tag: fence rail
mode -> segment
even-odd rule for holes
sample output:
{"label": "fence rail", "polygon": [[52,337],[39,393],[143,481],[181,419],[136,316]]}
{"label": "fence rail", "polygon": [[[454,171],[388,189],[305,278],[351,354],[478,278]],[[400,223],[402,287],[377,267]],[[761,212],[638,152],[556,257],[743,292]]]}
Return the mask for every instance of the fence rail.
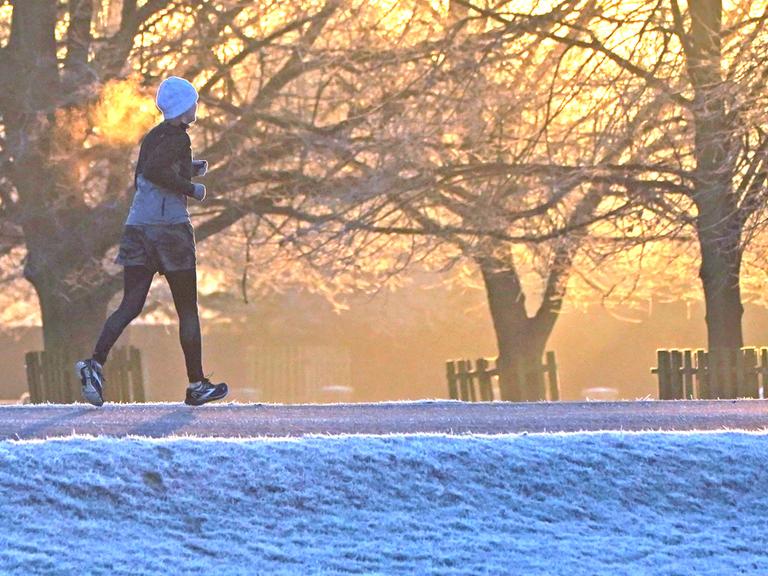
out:
{"label": "fence rail", "polygon": [[[31,403],[51,402],[56,403],[66,403],[80,398],[80,382],[74,371],[74,360],[64,355],[47,351],[32,351],[25,354],[27,377]],[[108,402],[145,402],[144,378],[140,352],[135,346],[112,348],[108,362],[104,365],[104,374],[106,381],[103,398]]]}
{"label": "fence rail", "polygon": [[752,348],[735,349],[714,349],[710,351],[685,349],[657,350],[657,367],[650,370],[658,376],[659,400],[688,399],[739,398],[765,398],[768,382],[768,348]]}
{"label": "fence rail", "polygon": [[[446,373],[450,399],[469,401],[492,401],[500,395],[493,390],[498,388],[498,380],[499,372],[497,359],[478,358],[474,363],[468,359],[446,361]],[[545,388],[546,400],[557,402],[560,398],[560,392],[555,355],[554,351],[547,351],[545,357],[545,362],[530,366],[518,364],[516,376],[518,385],[521,390],[529,383],[531,377]]]}

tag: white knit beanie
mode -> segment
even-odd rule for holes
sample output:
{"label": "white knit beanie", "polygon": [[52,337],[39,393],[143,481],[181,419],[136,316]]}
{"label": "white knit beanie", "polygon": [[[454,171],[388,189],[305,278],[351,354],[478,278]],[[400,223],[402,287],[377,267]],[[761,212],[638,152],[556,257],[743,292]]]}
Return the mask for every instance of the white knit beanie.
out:
{"label": "white knit beanie", "polygon": [[195,88],[189,81],[177,76],[171,76],[162,81],[157,91],[156,102],[157,107],[161,110],[166,120],[178,117],[191,108],[198,101],[198,94]]}

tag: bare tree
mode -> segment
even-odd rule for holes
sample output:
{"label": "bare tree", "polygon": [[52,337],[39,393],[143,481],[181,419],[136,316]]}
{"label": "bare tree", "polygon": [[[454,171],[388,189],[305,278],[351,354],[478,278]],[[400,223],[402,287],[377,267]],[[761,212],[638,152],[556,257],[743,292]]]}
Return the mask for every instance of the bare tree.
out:
{"label": "bare tree", "polygon": [[[608,256],[614,250],[648,240],[652,230],[631,236],[620,229],[619,221],[633,216],[637,209],[624,190],[648,198],[676,185],[667,178],[648,181],[637,177],[630,166],[621,171],[608,169],[622,157],[636,158],[632,150],[638,135],[652,127],[664,99],[655,97],[637,102],[632,110],[620,115],[593,93],[605,89],[613,80],[591,69],[576,75],[554,63],[565,61],[568,50],[563,45],[547,46],[529,32],[529,14],[519,17],[519,26],[490,27],[483,23],[472,23],[466,10],[454,9],[450,15],[440,56],[441,66],[414,95],[412,103],[402,102],[391,125],[402,135],[392,153],[381,157],[388,170],[375,172],[380,193],[353,219],[343,223],[346,234],[357,229],[364,243],[371,232],[421,237],[417,253],[429,252],[437,244],[450,245],[476,264],[485,284],[498,344],[502,397],[508,400],[539,400],[545,393],[541,380],[531,375],[521,389],[517,375],[521,368],[538,364],[562,307],[568,281],[577,252],[589,250],[595,258]],[[529,314],[518,255],[523,251],[536,260],[544,285],[541,302],[533,314]],[[592,229],[592,224],[612,221],[619,237],[601,238]],[[537,15],[539,25],[557,25],[563,8]],[[557,103],[554,94],[574,91],[564,106]]]}
{"label": "bare tree", "polygon": [[[105,318],[107,304],[120,286],[120,277],[108,274],[101,262],[118,241],[132,191],[131,156],[135,146],[90,148],[87,140],[92,134],[88,112],[111,81],[138,71],[153,89],[163,72],[159,42],[176,49],[181,62],[173,72],[190,77],[210,70],[210,78],[199,90],[204,103],[223,112],[204,123],[204,149],[197,152],[212,163],[211,179],[221,196],[219,203],[236,204],[230,192],[259,179],[258,169],[248,165],[252,155],[245,143],[266,123],[276,127],[298,121],[266,112],[284,90],[301,76],[331,66],[328,61],[305,60],[305,51],[315,42],[340,6],[331,0],[319,10],[308,11],[296,6],[289,21],[282,22],[263,36],[245,34],[235,20],[250,3],[232,1],[219,10],[207,2],[188,0],[184,2],[122,0],[119,19],[112,8],[103,31],[92,25],[97,5],[90,0],[56,3],[45,0],[13,1],[8,43],[0,49],[0,112],[3,126],[0,155],[0,218],[4,229],[14,233],[2,235],[4,253],[22,244],[27,250],[23,276],[35,287],[41,306],[46,351],[62,351],[70,357],[88,352]],[[265,194],[251,198],[209,220],[198,233],[199,241],[227,227],[245,214],[269,212],[276,203]],[[235,81],[236,64],[250,57],[261,58],[262,65],[249,93],[240,93],[248,79]],[[273,148],[260,150],[260,159],[289,157],[300,143],[295,137],[275,138]],[[224,65],[210,55],[211,47],[225,44],[239,37],[238,52]],[[78,116],[86,120],[81,133],[61,124]],[[177,13],[188,20],[183,27],[168,28],[168,20]],[[279,187],[280,173],[260,175]],[[72,167],[77,162],[89,167],[84,176]],[[62,32],[63,13],[69,13],[69,26]],[[156,40],[150,47],[140,45],[152,36]],[[158,40],[158,26],[168,35]]]}
{"label": "bare tree", "polygon": [[621,177],[631,174],[634,181],[659,182],[655,189],[624,186],[629,199],[696,231],[701,255],[700,276],[705,298],[709,349],[732,349],[742,347],[740,275],[744,246],[764,219],[766,191],[765,78],[768,73],[764,27],[768,9],[763,3],[737,2],[726,11],[720,1],[689,2],[684,8],[675,0],[627,5],[611,0],[591,0],[560,3],[569,10],[551,13],[557,24],[499,6],[491,11],[476,3],[455,0],[472,14],[483,15],[511,31],[519,30],[521,18],[528,18],[530,34],[565,47],[571,56],[571,69],[591,69],[612,79],[617,91],[627,96],[620,100],[612,95],[605,105],[629,112],[650,99],[660,101],[644,129],[624,156],[608,162],[596,156],[590,165],[571,168],[593,171],[622,188]]}

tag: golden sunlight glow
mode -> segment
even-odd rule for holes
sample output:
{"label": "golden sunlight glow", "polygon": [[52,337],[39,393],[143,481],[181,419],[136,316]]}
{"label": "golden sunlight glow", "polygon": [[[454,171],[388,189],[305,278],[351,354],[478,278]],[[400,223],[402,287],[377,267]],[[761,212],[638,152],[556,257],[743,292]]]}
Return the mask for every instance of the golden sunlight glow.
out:
{"label": "golden sunlight glow", "polygon": [[145,93],[140,89],[138,76],[133,76],[125,80],[119,80],[111,81],[105,85],[100,99],[91,112],[91,120],[93,124],[93,132],[105,140],[108,144],[118,146],[127,145],[132,146],[136,144],[144,133],[156,122],[158,112],[153,97]]}
{"label": "golden sunlight glow", "polygon": [[266,36],[273,33],[289,21],[290,16],[287,10],[288,5],[277,2],[256,19],[255,26],[251,29],[251,33],[255,36]]}
{"label": "golden sunlight glow", "polygon": [[375,9],[377,14],[374,20],[376,27],[387,35],[399,35],[408,32],[417,33],[413,23],[418,15],[422,20],[432,12],[432,18],[442,18],[448,15],[450,0],[430,0],[426,3],[430,9],[426,9],[420,2],[405,2],[401,0],[367,0],[367,5]]}
{"label": "golden sunlight glow", "polygon": [[2,42],[0,45],[4,45],[7,41],[9,37],[10,33],[10,29],[11,17],[13,9],[11,5],[2,5],[0,8],[0,39]]}
{"label": "golden sunlight glow", "polygon": [[219,290],[225,279],[226,275],[223,270],[206,268],[198,266],[198,292],[203,295],[208,295]]}
{"label": "golden sunlight glow", "polygon": [[413,17],[413,10],[406,8],[395,9],[400,0],[378,0],[370,3],[379,8],[384,16],[381,21],[381,26],[387,31],[400,31],[405,24]]}
{"label": "golden sunlight glow", "polygon": [[227,26],[223,32],[229,37],[226,42],[215,47],[214,51],[219,62],[226,65],[230,60],[245,49],[245,44],[239,37],[231,36],[233,33],[231,27]]}

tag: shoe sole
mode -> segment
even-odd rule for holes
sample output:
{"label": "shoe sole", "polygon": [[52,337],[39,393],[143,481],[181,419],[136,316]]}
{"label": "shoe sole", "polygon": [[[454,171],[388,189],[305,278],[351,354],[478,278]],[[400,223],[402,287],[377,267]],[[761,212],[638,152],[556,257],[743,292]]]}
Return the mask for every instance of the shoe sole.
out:
{"label": "shoe sole", "polygon": [[[95,406],[102,406],[104,402],[102,397],[93,385],[89,381],[86,384],[81,386],[82,397],[89,403]],[[77,376],[83,383],[82,368],[86,365],[80,362],[79,361],[75,366]]]}
{"label": "shoe sole", "polygon": [[210,397],[204,399],[200,401],[185,399],[185,404],[192,406],[200,406],[209,402],[220,400],[224,398],[228,395],[228,387],[222,395],[218,396]]}

